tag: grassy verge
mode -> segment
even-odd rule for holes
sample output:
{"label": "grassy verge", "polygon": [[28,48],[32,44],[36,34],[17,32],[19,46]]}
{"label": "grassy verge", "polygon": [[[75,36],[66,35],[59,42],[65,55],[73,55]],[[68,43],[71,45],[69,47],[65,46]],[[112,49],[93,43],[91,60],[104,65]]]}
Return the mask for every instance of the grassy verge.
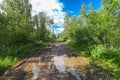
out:
{"label": "grassy verge", "polygon": [[44,42],[39,41],[41,42],[29,43],[23,45],[17,46],[13,46],[8,48],[0,49],[0,76],[2,76],[4,72],[19,60],[24,58],[29,55],[34,54],[34,53],[36,49],[40,49],[42,47],[43,43]]}
{"label": "grassy verge", "polygon": [[77,43],[76,45],[74,41],[70,41],[70,40],[65,43],[71,48],[71,49],[75,51],[77,55],[87,57],[85,58],[89,59],[90,62],[93,63],[102,68],[110,74],[112,74],[112,76],[113,76],[115,80],[120,80],[120,51],[119,49],[115,49],[107,48],[102,45],[94,45],[86,47],[84,46],[78,46]]}

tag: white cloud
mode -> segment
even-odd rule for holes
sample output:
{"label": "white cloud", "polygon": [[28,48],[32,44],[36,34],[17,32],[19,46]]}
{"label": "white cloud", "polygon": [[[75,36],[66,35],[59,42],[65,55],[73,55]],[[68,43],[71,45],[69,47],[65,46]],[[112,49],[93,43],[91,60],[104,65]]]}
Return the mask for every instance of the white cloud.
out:
{"label": "white cloud", "polygon": [[64,30],[64,28],[63,27],[59,27],[59,28],[54,29],[54,33],[57,34],[58,34]]}
{"label": "white cloud", "polygon": [[[54,25],[60,26],[62,26],[58,28],[54,28],[54,32],[57,33],[59,33],[65,29],[63,28],[62,27],[63,22],[64,24],[64,20],[65,12],[62,11],[63,7],[64,7],[62,3],[59,2],[59,0],[30,0],[30,1],[32,5],[32,15],[38,14],[38,13],[43,11],[47,13],[48,15],[54,19]],[[0,4],[2,1],[4,0],[0,0]]]}
{"label": "white cloud", "polygon": [[62,11],[63,7],[64,7],[62,3],[61,3],[57,0],[30,0],[31,4],[33,5],[33,9],[32,14],[34,15],[42,11],[46,12],[49,16],[53,17],[54,21],[54,23],[58,26],[62,26],[62,25],[64,22],[64,18],[65,12]]}
{"label": "white cloud", "polygon": [[0,0],[0,4],[2,1],[4,0]]}
{"label": "white cloud", "polygon": [[[1,4],[3,0],[0,0],[0,4]],[[0,9],[0,12],[2,12],[4,11]]]}
{"label": "white cloud", "polygon": [[74,11],[69,11],[70,13],[74,13]]}

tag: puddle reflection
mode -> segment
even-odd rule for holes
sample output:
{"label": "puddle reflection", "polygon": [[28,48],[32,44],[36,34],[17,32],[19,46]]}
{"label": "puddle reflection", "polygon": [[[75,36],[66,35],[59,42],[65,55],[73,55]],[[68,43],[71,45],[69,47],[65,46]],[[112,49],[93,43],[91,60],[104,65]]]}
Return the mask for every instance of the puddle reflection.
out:
{"label": "puddle reflection", "polygon": [[67,55],[63,55],[61,56],[55,56],[50,60],[55,62],[54,63],[54,64],[59,73],[63,73],[67,71],[68,72],[76,78],[76,80],[81,80],[80,75],[79,77],[79,73],[77,73],[74,67],[69,65],[71,64],[70,63],[70,62],[66,64],[69,64],[68,68],[67,70],[64,64],[65,64],[65,58],[68,58]]}
{"label": "puddle reflection", "polygon": [[[76,63],[79,61],[74,61],[78,58],[67,57],[69,56],[65,55],[57,56],[59,55],[49,56],[52,58],[47,58],[49,57],[47,54],[48,57],[45,57],[45,59],[49,59],[47,61],[43,62],[42,63],[40,59],[42,58],[39,58],[39,63],[37,64],[33,64],[32,72],[33,74],[33,80],[37,80],[39,76],[40,72],[40,67],[43,68],[45,68],[45,71],[46,69],[45,74],[46,74],[53,73],[51,72],[50,71],[54,71],[53,72],[55,71],[55,74],[57,71],[57,74],[61,74],[68,73],[73,76],[76,80],[81,80],[80,76],[78,75],[80,75],[75,68],[76,65],[77,67],[77,65],[82,63],[80,62],[81,63]],[[46,72],[47,71],[48,71],[50,72],[49,73]],[[72,64],[75,63],[77,64]],[[79,58],[77,59],[79,60]]]}
{"label": "puddle reflection", "polygon": [[68,72],[72,75],[78,80],[82,80],[81,79],[79,75],[79,73],[77,73],[75,69],[74,69],[72,66],[68,68]]}
{"label": "puddle reflection", "polygon": [[31,80],[37,80],[39,76],[40,72],[40,68],[37,66],[38,65],[33,63],[32,74],[33,72],[33,79]]}
{"label": "puddle reflection", "polygon": [[64,55],[60,56],[55,56],[50,60],[53,61],[55,66],[59,73],[64,73],[66,70],[64,64],[64,57],[68,56],[67,55]]}
{"label": "puddle reflection", "polygon": [[55,46],[61,46],[61,44],[60,43],[56,43]]}

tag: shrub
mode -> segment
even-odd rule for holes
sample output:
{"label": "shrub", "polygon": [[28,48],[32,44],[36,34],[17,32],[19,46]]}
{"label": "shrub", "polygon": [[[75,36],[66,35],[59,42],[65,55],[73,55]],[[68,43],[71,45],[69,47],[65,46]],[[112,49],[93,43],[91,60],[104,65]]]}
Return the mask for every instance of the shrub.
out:
{"label": "shrub", "polygon": [[97,45],[96,47],[95,45],[91,51],[91,55],[95,58],[101,58],[103,55],[104,54],[106,53],[106,48],[102,45]]}
{"label": "shrub", "polygon": [[0,75],[2,75],[5,71],[7,69],[10,67],[12,66],[10,65],[13,65],[18,59],[15,57],[8,56],[6,57],[0,57]]}

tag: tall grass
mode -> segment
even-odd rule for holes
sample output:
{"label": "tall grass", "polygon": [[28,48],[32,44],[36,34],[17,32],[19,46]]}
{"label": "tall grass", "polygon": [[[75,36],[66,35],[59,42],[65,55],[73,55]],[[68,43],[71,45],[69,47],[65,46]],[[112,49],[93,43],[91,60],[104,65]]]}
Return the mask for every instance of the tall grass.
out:
{"label": "tall grass", "polygon": [[42,41],[38,41],[34,43],[24,44],[26,45],[14,46],[0,49],[0,76],[3,75],[4,72],[10,67],[14,64],[20,59],[22,59],[26,57],[28,55],[34,54],[34,51],[39,48],[40,49],[42,47],[43,43]]}
{"label": "tall grass", "polygon": [[18,58],[14,57],[7,56],[7,57],[2,58],[4,57],[0,57],[0,74],[1,76],[4,72],[6,70],[10,67],[12,67],[10,66],[17,62]]}
{"label": "tall grass", "polygon": [[106,48],[106,47],[102,45],[97,45],[99,46],[95,46],[91,51],[91,61],[95,63],[100,66],[106,70],[110,73],[114,75],[116,77],[120,77],[119,75],[120,71],[120,50],[118,49],[114,49]]}
{"label": "tall grass", "polygon": [[[71,49],[77,52],[77,54],[81,55],[79,56],[84,56],[88,58],[89,58],[89,60],[93,63],[94,63],[99,66],[101,67],[111,74],[117,79],[119,80],[120,78],[120,51],[119,49],[115,49],[107,48],[106,47],[102,45],[98,45],[84,46],[83,45],[81,46],[77,44],[73,41],[70,40],[66,42]],[[82,54],[84,51],[84,55]]]}

